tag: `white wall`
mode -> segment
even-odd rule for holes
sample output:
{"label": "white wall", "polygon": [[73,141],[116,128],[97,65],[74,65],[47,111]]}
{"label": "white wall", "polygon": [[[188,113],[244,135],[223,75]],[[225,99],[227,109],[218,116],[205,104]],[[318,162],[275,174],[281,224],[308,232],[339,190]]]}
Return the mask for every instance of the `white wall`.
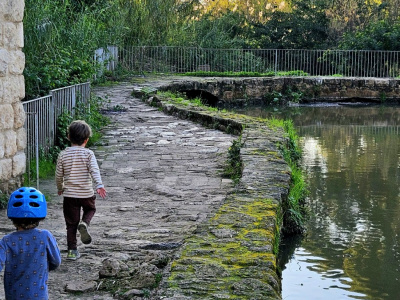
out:
{"label": "white wall", "polygon": [[26,168],[26,162],[24,150],[26,146],[26,133],[24,129],[25,113],[21,101],[25,95],[25,87],[23,73],[25,65],[25,57],[22,49],[24,45],[23,30],[24,0],[0,0],[0,188],[1,192],[6,193],[12,192],[16,188],[22,185],[22,176]]}

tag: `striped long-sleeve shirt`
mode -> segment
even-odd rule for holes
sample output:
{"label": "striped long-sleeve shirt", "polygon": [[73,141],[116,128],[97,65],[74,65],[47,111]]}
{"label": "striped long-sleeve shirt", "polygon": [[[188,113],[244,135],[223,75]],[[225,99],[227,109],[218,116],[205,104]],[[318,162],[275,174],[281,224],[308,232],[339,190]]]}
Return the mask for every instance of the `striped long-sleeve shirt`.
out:
{"label": "striped long-sleeve shirt", "polygon": [[93,181],[96,189],[103,187],[99,168],[94,153],[89,149],[79,146],[71,146],[73,147],[68,147],[60,153],[57,161],[56,174],[56,182],[58,191],[63,191],[63,196],[77,198],[88,198],[94,195],[93,186]]}

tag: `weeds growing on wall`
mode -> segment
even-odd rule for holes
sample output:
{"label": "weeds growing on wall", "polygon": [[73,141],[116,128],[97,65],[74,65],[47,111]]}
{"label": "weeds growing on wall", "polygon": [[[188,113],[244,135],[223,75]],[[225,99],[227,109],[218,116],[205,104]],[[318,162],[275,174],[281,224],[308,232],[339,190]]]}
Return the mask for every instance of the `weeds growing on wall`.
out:
{"label": "weeds growing on wall", "polygon": [[304,176],[299,164],[301,156],[301,151],[298,145],[298,137],[293,124],[292,120],[283,120],[283,128],[285,129],[288,139],[287,145],[281,145],[282,152],[285,160],[291,169],[291,182],[289,194],[287,198],[282,204],[283,216],[283,232],[288,235],[300,233],[303,233],[305,229],[305,223],[308,217],[308,212],[305,203],[308,192],[307,186],[304,180]]}
{"label": "weeds growing on wall", "polygon": [[263,98],[265,102],[265,104],[270,105],[278,106],[279,105],[286,105],[290,102],[295,103],[300,103],[304,96],[302,92],[297,89],[298,88],[288,86],[283,90],[281,92],[275,91],[275,90],[269,93],[266,93]]}
{"label": "weeds growing on wall", "polygon": [[242,141],[241,140],[241,136],[236,140],[234,140],[228,150],[228,157],[227,162],[223,170],[223,176],[227,178],[229,178],[233,180],[234,184],[237,184],[242,176],[243,166],[242,160],[240,156],[240,150],[243,145]]}
{"label": "weeds growing on wall", "polygon": [[289,193],[287,199],[284,199],[282,206],[282,210],[283,214],[282,218],[283,222],[283,226],[282,231],[284,235],[290,235],[302,233],[305,231],[306,223],[309,214],[306,205],[306,198],[308,194],[308,190],[300,164],[302,153],[298,143],[299,138],[294,127],[292,120],[284,120],[272,118],[266,121],[272,127],[283,127],[286,133],[287,141],[286,145],[279,145],[284,158],[291,170],[291,181]]}

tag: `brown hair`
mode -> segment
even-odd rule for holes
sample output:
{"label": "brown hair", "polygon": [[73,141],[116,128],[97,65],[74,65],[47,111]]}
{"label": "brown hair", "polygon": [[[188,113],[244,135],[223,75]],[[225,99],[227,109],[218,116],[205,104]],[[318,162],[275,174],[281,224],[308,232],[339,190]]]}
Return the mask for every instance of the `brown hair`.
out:
{"label": "brown hair", "polygon": [[39,226],[39,222],[43,220],[45,218],[39,218],[41,219],[35,218],[14,218],[12,219],[11,219],[14,225],[17,229],[21,228],[25,230],[27,230],[35,228]]}
{"label": "brown hair", "polygon": [[89,138],[92,134],[92,132],[91,128],[85,121],[81,120],[76,120],[72,122],[68,128],[68,135],[69,139],[72,144],[81,145],[83,144],[85,140]]}

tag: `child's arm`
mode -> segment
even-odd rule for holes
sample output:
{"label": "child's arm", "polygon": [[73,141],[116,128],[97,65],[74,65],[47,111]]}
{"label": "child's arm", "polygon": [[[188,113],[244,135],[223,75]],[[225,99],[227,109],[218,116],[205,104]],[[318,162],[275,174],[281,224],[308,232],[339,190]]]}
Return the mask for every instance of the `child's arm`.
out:
{"label": "child's arm", "polygon": [[99,187],[101,188],[97,188],[96,192],[97,190],[97,192],[100,196],[100,197],[104,199],[106,197],[107,193],[107,192],[104,187]]}
{"label": "child's arm", "polygon": [[89,171],[94,181],[96,188],[97,193],[101,196],[100,197],[104,199],[106,197],[107,193],[102,182],[99,166],[98,167],[97,161],[94,155],[94,154],[91,155],[89,166]]}
{"label": "child's arm", "polygon": [[57,188],[58,192],[58,195],[61,195],[63,192],[63,169],[61,153],[60,154],[57,160],[56,169],[55,175]]}
{"label": "child's arm", "polygon": [[60,266],[61,262],[61,257],[59,248],[57,243],[55,239],[52,234],[48,231],[48,240],[47,251],[47,255],[49,266],[49,271],[54,270],[58,268]]}
{"label": "child's arm", "polygon": [[0,241],[0,270],[1,272],[4,267],[6,260],[6,245],[3,239],[1,240]]}

